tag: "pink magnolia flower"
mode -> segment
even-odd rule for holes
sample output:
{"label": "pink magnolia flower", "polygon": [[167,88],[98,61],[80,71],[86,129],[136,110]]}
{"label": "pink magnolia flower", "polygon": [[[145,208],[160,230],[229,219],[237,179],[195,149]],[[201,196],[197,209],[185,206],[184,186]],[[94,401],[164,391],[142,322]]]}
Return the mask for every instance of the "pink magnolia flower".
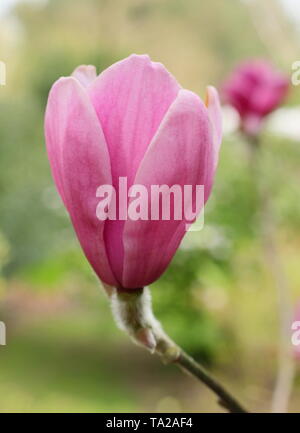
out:
{"label": "pink magnolia flower", "polygon": [[186,230],[186,220],[110,220],[100,221],[96,216],[96,210],[99,199],[95,196],[99,185],[113,185],[117,190],[119,177],[127,177],[128,187],[134,184],[145,185],[148,189],[152,184],[163,185],[204,185],[206,201],[210,193],[217,163],[221,136],[221,120],[219,98],[213,86],[208,88],[206,106],[196,94],[182,88],[161,63],[153,63],[147,55],[132,55],[113,65],[97,76],[94,66],[79,66],[70,77],[62,77],[53,85],[49,96],[45,120],[46,144],[53,176],[62,199],[68,211],[77,235],[86,256],[99,278],[105,283],[118,288],[133,289],[142,287],[153,282],[163,273],[175,253]]}
{"label": "pink magnolia flower", "polygon": [[231,105],[238,111],[241,121],[241,128],[246,134],[255,135],[259,132],[264,118],[281,104],[286,96],[288,91],[289,83],[288,79],[270,64],[263,60],[252,60],[240,64],[224,84],[223,89],[224,100]]}

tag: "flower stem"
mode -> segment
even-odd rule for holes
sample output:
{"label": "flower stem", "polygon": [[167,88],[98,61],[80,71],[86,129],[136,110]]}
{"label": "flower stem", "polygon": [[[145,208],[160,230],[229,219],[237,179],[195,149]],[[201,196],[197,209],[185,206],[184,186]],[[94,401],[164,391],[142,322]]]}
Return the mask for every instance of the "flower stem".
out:
{"label": "flower stem", "polygon": [[204,368],[172,341],[163,330],[161,325],[154,316],[152,311],[150,291],[146,288],[133,291],[121,292],[115,289],[111,295],[111,301],[113,314],[118,326],[130,335],[134,342],[147,348],[152,353],[159,355],[163,362],[167,364],[174,363],[183,370],[193,376],[207,386],[210,390],[214,392],[218,398],[218,403],[224,408],[232,413],[246,413],[248,412],[223,386]]}
{"label": "flower stem", "polygon": [[218,399],[218,403],[231,413],[247,413],[248,411],[240,404],[238,400],[229,393],[219,382],[198,363],[190,356],[181,350],[178,359],[174,362],[180,367],[187,372],[199,380],[207,386],[211,390],[217,395]]}
{"label": "flower stem", "polygon": [[259,137],[248,137],[247,141],[249,146],[251,158],[251,168],[253,172],[253,176],[257,182],[259,200],[261,235],[261,239],[267,264],[273,278],[277,291],[277,298],[279,329],[278,360],[278,365],[276,381],[273,394],[271,406],[271,412],[276,413],[280,412],[284,413],[288,411],[289,401],[293,386],[295,369],[292,353],[292,347],[290,343],[290,328],[292,321],[291,287],[281,260],[276,241],[276,232],[275,213],[272,204],[270,191],[264,181],[264,173],[261,164],[261,145]]}

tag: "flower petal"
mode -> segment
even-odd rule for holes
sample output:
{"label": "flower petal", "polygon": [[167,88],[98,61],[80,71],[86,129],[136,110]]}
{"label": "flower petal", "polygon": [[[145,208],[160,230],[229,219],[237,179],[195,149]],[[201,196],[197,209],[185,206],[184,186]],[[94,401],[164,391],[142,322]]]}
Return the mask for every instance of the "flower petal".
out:
{"label": "flower petal", "polygon": [[[127,176],[128,188],[133,182],[138,168],[150,143],[160,124],[165,114],[176,97],[180,87],[176,81],[161,64],[152,62],[148,56],[131,55],[130,57],[113,65],[100,74],[90,87],[89,92],[103,130],[107,144],[112,164],[112,182],[118,194],[119,177]],[[108,256],[114,273],[119,279],[122,277],[124,252],[122,238],[122,234],[124,227],[124,221],[108,221],[105,228],[105,237],[111,241],[107,245]]]}
{"label": "flower petal", "polygon": [[180,87],[176,81],[160,63],[151,62],[150,58],[146,55],[131,55],[131,56],[113,65],[100,74],[90,89],[91,98],[102,126],[107,143],[112,163],[112,170],[113,182],[117,184],[119,176],[128,176],[128,184],[133,182],[136,172],[148,146],[171,104],[175,99]]}
{"label": "flower petal", "polygon": [[88,87],[96,78],[97,76],[96,67],[92,65],[82,65],[78,67],[73,71],[72,76],[78,80],[84,87]]}
{"label": "flower petal", "polygon": [[[181,186],[188,185],[205,185],[205,201],[208,198],[213,181],[214,165],[213,133],[207,109],[197,95],[187,90],[180,90],[178,95],[162,122],[158,131],[151,143],[139,168],[135,180],[135,184],[145,185],[150,192],[151,185],[161,185],[165,184],[170,186],[177,184]],[[176,251],[182,238],[186,231],[186,220],[164,220],[142,220],[134,221],[130,220],[126,221],[123,238],[124,246],[124,262],[123,285],[127,288],[134,288],[149,284],[154,281],[163,273]]]}
{"label": "flower petal", "polygon": [[215,168],[216,168],[218,161],[219,152],[221,144],[222,138],[222,113],[220,101],[218,93],[216,89],[212,86],[208,86],[206,93],[206,104],[208,111],[209,117],[212,125],[213,131],[214,152]]}
{"label": "flower petal", "polygon": [[96,213],[97,201],[96,194],[97,188],[103,184],[111,184],[110,162],[105,140],[101,127],[93,107],[84,88],[74,77],[59,79],[52,88],[49,96],[45,120],[47,148],[53,176],[63,200],[68,210],[81,245],[90,263],[101,280],[110,285],[116,285],[116,281],[110,267],[106,253],[103,237],[104,226],[105,222],[97,220]]}

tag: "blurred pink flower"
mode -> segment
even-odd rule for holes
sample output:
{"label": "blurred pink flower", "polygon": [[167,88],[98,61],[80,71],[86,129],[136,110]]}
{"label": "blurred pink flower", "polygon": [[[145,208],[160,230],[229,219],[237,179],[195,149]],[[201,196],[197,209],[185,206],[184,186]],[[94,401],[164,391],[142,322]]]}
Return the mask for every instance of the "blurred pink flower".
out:
{"label": "blurred pink flower", "polygon": [[240,64],[233,72],[231,76],[226,80],[223,86],[223,97],[225,101],[231,105],[238,111],[241,121],[241,128],[247,135],[256,135],[260,131],[263,119],[280,105],[287,95],[289,84],[288,78],[278,71],[270,64],[266,61],[257,59],[255,60],[250,60]]}
{"label": "blurred pink flower", "polygon": [[53,85],[49,96],[45,120],[45,129],[47,149],[53,175],[57,188],[68,211],[79,240],[87,258],[100,279],[108,285],[128,289],[140,288],[155,281],[165,270],[176,251],[185,232],[185,221],[139,220],[98,220],[96,216],[97,203],[96,190],[101,185],[113,185],[117,191],[119,177],[127,177],[128,187],[134,184],[145,185],[148,189],[152,184],[163,185],[205,185],[205,201],[210,193],[217,162],[221,137],[221,113],[217,91],[212,87],[208,87],[206,105],[192,92],[181,88],[175,79],[162,64],[152,62],[147,55],[133,55],[113,65],[97,76],[94,66],[79,66],[70,77],[62,77]]}

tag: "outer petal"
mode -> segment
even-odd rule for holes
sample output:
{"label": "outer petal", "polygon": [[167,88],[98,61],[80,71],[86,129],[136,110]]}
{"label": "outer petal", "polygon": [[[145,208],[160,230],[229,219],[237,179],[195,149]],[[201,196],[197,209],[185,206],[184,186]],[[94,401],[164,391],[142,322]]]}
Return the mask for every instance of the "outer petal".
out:
{"label": "outer petal", "polygon": [[[213,179],[214,164],[213,134],[207,110],[201,100],[193,93],[182,89],[164,119],[157,133],[151,143],[137,173],[135,184],[145,185],[149,191],[152,184],[160,185],[165,184],[171,186],[175,184],[184,185],[205,185],[205,199],[208,198]],[[166,268],[173,256],[186,230],[186,220],[155,221],[151,220],[145,221],[140,220],[136,221],[126,220],[124,232],[124,249],[125,253],[124,262],[123,285],[127,288],[134,288],[149,284],[158,278]]]}
{"label": "outer petal", "polygon": [[72,76],[78,80],[84,87],[88,87],[97,77],[96,67],[92,65],[82,65],[78,67],[73,71]]}
{"label": "outer petal", "polygon": [[218,93],[216,89],[212,86],[208,86],[206,96],[206,104],[208,111],[209,117],[212,125],[213,131],[214,155],[214,164],[216,169],[218,161],[219,152],[221,144],[222,138],[222,113],[220,101]]}
{"label": "outer petal", "polygon": [[[179,84],[160,63],[151,62],[148,56],[133,55],[119,62],[104,71],[89,88],[89,92],[105,136],[112,164],[112,180],[117,192],[119,177],[126,176],[129,186],[133,183],[137,170],[144,155],[165,114],[176,97],[179,90]],[[107,244],[109,260],[114,273],[119,280],[122,278],[124,254],[122,235],[124,227],[124,221],[108,221],[105,228],[105,238],[110,240]]]}
{"label": "outer petal", "polygon": [[131,56],[113,65],[100,74],[89,89],[90,95],[103,129],[112,163],[113,183],[120,176],[128,176],[129,185],[133,182],[137,170],[148,146],[159,126],[165,114],[176,97],[180,87],[176,81],[169,73],[162,64],[152,62],[147,55],[131,55]]}
{"label": "outer petal", "polygon": [[96,190],[102,184],[111,184],[110,162],[105,140],[99,121],[84,89],[75,78],[62,78],[55,83],[50,93],[47,106],[45,123],[47,148],[53,176],[61,196],[68,210],[81,245],[89,261],[101,280],[110,285],[115,285],[116,281],[111,270],[107,257],[103,238],[104,222],[98,220],[96,216],[96,209],[97,205]]}

